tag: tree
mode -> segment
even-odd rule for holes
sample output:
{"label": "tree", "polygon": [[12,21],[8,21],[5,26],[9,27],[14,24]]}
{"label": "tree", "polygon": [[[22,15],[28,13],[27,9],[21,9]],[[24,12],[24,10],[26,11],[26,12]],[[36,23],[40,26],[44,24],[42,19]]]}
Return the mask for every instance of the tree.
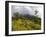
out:
{"label": "tree", "polygon": [[15,13],[14,14],[15,17],[19,17],[21,15],[17,12]]}
{"label": "tree", "polygon": [[35,9],[35,16],[38,12],[37,9],[36,11]]}

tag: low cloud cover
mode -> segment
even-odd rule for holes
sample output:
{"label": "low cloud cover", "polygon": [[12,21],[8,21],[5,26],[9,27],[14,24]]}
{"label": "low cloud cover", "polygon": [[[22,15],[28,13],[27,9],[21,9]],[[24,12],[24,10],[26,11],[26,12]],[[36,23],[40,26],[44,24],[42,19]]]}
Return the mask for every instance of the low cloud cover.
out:
{"label": "low cloud cover", "polygon": [[[42,7],[38,6],[40,7],[36,6],[18,6],[12,5],[11,7],[12,17],[14,13],[19,12],[21,14],[26,14],[37,16],[38,14],[38,17],[41,17],[41,11],[42,13],[41,9],[42,11]],[[35,15],[35,14],[35,10],[36,10],[39,12]]]}

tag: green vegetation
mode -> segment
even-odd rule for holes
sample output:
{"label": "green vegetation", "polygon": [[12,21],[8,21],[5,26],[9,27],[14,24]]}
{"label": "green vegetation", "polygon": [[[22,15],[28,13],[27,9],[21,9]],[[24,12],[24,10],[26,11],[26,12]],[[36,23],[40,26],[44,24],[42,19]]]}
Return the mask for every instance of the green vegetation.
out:
{"label": "green vegetation", "polygon": [[14,17],[12,17],[12,31],[16,31],[29,30],[40,30],[41,28],[41,19],[39,17],[30,15],[29,14],[25,15],[20,14],[17,12],[18,13],[14,13]]}

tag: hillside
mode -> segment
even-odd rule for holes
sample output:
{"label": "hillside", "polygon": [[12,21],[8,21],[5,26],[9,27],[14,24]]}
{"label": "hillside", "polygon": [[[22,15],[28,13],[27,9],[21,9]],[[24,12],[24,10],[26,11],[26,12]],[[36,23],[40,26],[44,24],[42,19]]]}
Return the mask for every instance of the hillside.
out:
{"label": "hillside", "polygon": [[39,17],[27,14],[23,15],[18,13],[14,13],[14,18],[12,15],[12,31],[16,31],[29,30],[37,30],[41,29],[41,18],[39,18]]}

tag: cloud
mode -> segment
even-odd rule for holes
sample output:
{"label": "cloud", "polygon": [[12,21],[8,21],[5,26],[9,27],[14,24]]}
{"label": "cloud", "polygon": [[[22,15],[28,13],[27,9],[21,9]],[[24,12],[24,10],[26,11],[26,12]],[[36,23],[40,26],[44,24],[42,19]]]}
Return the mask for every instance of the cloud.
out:
{"label": "cloud", "polygon": [[37,8],[38,12],[37,14],[40,18],[41,16],[41,11],[42,7],[32,6],[18,6],[12,5],[11,10],[12,11],[12,15],[17,12],[19,12],[21,14],[26,14],[35,15],[35,11]]}

